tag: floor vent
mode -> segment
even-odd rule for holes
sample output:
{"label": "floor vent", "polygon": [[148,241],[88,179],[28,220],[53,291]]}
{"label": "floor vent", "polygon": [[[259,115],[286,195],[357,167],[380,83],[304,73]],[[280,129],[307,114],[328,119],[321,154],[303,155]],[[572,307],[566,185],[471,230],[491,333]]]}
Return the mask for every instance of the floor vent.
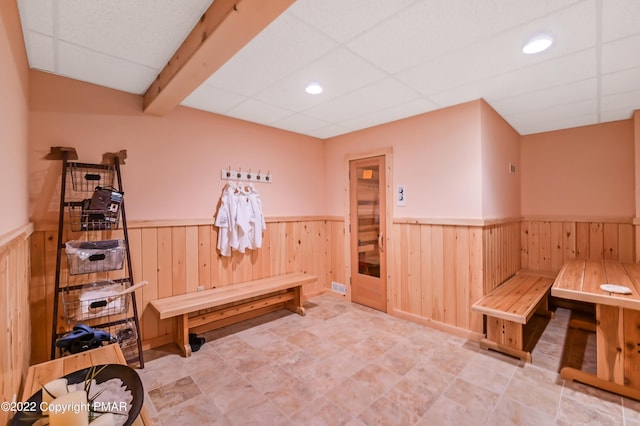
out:
{"label": "floor vent", "polygon": [[338,283],[336,282],[332,282],[331,287],[332,291],[339,293],[343,295],[346,295],[346,286],[343,284]]}

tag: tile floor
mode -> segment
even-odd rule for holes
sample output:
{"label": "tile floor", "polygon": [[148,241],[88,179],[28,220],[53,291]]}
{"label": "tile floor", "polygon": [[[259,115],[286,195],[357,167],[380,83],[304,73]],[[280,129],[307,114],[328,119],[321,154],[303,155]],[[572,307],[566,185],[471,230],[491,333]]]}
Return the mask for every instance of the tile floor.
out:
{"label": "tile floor", "polygon": [[[570,311],[558,308],[555,318],[539,325],[541,333],[533,354],[533,364],[526,364],[494,352],[480,350],[477,344],[430,328],[401,320],[330,295],[323,295],[306,302],[307,314],[304,318],[283,310],[206,334],[207,343],[190,358],[181,358],[173,346],[145,352],[145,369],[138,370],[148,394],[145,402],[156,424],[171,425],[428,425],[640,425],[640,403],[579,384],[564,382],[558,374],[560,364],[594,369],[595,335],[567,328]],[[570,351],[565,341],[571,341],[578,350]]]}

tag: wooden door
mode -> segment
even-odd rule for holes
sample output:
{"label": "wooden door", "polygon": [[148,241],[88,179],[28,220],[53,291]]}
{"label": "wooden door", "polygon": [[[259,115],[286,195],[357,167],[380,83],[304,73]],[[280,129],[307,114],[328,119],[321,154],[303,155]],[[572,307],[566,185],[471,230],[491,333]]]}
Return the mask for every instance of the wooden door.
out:
{"label": "wooden door", "polygon": [[386,190],[385,159],[383,156],[350,161],[350,202],[351,258],[351,301],[386,312],[387,306],[386,267],[386,259],[384,243],[386,235]]}

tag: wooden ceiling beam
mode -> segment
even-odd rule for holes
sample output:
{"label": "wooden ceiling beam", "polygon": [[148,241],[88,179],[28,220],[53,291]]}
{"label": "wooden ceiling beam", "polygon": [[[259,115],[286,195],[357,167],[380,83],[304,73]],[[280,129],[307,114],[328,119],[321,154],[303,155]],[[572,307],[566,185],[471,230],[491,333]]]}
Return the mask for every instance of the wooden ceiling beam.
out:
{"label": "wooden ceiling beam", "polygon": [[164,115],[174,108],[241,49],[287,9],[296,0],[215,0],[142,97],[144,112],[154,115]]}

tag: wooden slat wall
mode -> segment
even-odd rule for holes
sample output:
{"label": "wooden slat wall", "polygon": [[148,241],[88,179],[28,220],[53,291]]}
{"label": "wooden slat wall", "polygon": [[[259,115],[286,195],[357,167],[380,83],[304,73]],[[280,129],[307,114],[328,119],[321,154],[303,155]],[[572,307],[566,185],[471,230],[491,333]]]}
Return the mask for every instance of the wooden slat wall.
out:
{"label": "wooden slat wall", "polygon": [[510,222],[487,226],[483,228],[484,263],[484,294],[488,294],[499,285],[508,279],[521,269],[521,258],[520,254],[521,240],[521,232],[520,221],[512,221]]}
{"label": "wooden slat wall", "polygon": [[598,221],[534,220],[525,220],[521,223],[521,235],[522,241],[521,258],[522,268],[530,271],[558,272],[564,262],[574,258],[595,259],[608,259],[626,262],[633,262],[635,258],[635,241],[634,228],[631,223],[608,221],[603,220]]}
{"label": "wooden slat wall", "polygon": [[[18,395],[29,364],[29,359],[31,347],[30,330],[30,322],[39,318],[30,318],[29,299],[30,282],[29,278],[29,242],[27,234],[21,234],[0,247],[0,344],[2,348],[0,352],[0,388],[2,396],[2,401],[12,401],[14,395]],[[7,424],[10,412],[0,409],[0,424]],[[36,286],[38,291],[42,292],[42,288]]]}
{"label": "wooden slat wall", "polygon": [[[310,219],[273,221],[267,223],[262,248],[245,254],[235,253],[230,257],[219,257],[217,251],[217,228],[209,224],[203,225],[168,226],[129,228],[129,235],[135,281],[147,280],[150,284],[137,291],[138,309],[141,314],[141,330],[145,346],[154,346],[169,342],[173,325],[171,320],[160,321],[148,303],[157,298],[197,291],[199,285],[209,288],[230,285],[234,283],[295,271],[307,272],[318,277],[317,282],[304,287],[305,296],[310,297],[328,290],[332,280],[344,283],[344,223],[340,220]],[[37,318],[39,326],[33,329],[32,362],[39,362],[48,359],[52,311],[53,292],[55,284],[56,231],[37,231],[32,235],[31,246],[33,283],[38,283],[38,291],[32,299],[32,311]],[[81,234],[69,233],[65,239],[82,238]],[[111,238],[122,238],[112,234]],[[62,266],[66,269],[66,258]]]}
{"label": "wooden slat wall", "polygon": [[482,316],[471,311],[471,305],[489,291],[520,269],[519,247],[520,233],[519,221],[488,226],[463,226],[409,223],[394,223],[394,264],[391,269],[394,277],[393,302],[394,310],[459,328],[482,333]]}

